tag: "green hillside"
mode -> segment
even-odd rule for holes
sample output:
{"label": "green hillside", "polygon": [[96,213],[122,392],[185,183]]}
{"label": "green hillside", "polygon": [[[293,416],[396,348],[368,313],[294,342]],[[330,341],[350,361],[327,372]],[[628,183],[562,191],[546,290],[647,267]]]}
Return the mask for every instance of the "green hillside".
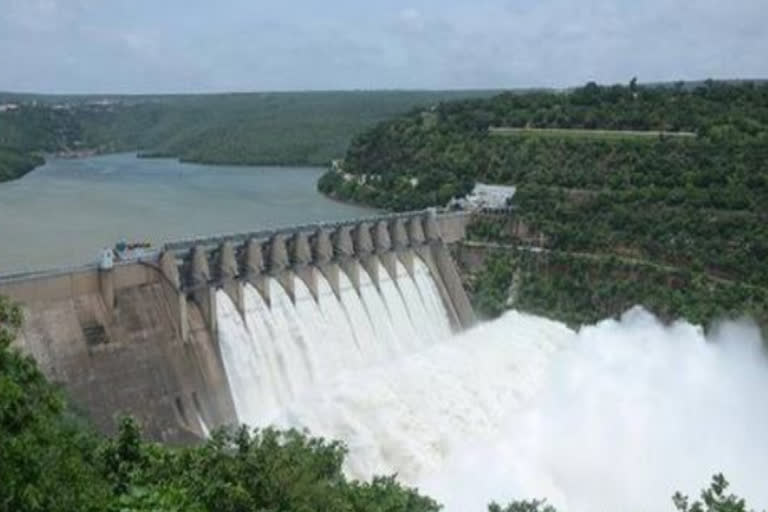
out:
{"label": "green hillside", "polygon": [[[351,144],[341,172],[329,172],[320,181],[321,190],[338,198],[399,210],[446,204],[451,198],[469,193],[476,181],[517,185],[515,222],[540,236],[521,239],[506,219],[486,219],[497,227],[477,230],[477,241],[501,242],[513,246],[541,239],[546,252],[537,253],[538,272],[525,272],[530,258],[510,258],[507,264],[528,277],[528,284],[520,288],[536,295],[520,295],[518,305],[572,321],[590,320],[592,314],[616,314],[630,301],[643,304],[669,318],[681,315],[704,322],[725,315],[749,312],[768,319],[768,271],[764,265],[768,257],[768,84],[707,82],[696,88],[588,85],[568,93],[503,94],[489,99],[476,99],[442,104],[433,111],[415,112],[381,124],[357,136]],[[563,258],[586,253],[604,259],[617,258],[636,267],[637,273],[619,269],[626,282],[654,278],[645,269],[692,273],[705,279],[703,286],[683,285],[660,299],[631,287],[617,287],[615,268],[574,259],[565,265]],[[594,130],[690,132],[696,136],[606,136]],[[757,287],[723,292],[721,284]],[[491,127],[526,128],[499,135]],[[506,290],[511,272],[496,275]],[[691,311],[690,304],[716,304],[701,311]],[[471,275],[468,280],[494,281],[487,276]],[[703,301],[705,289],[718,295]],[[576,296],[588,285],[586,299]],[[585,274],[592,276],[586,283],[577,279]],[[488,313],[498,313],[499,307],[490,307]],[[711,277],[718,285],[705,285]]]}

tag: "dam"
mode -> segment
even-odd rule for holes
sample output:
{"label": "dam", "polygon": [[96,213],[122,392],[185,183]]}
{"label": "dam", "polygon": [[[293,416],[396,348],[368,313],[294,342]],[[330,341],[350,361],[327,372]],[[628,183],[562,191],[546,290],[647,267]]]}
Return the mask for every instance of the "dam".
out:
{"label": "dam", "polygon": [[[439,500],[450,511],[487,510],[487,501],[546,496],[562,511],[617,510],[632,502],[640,509],[663,510],[677,489],[693,492],[715,471],[730,475],[748,500],[765,504],[768,412],[761,390],[768,386],[768,360],[758,327],[730,321],[711,333],[684,321],[666,325],[641,308],[575,331],[552,320],[512,310],[494,321],[475,322],[452,260],[478,256],[451,246],[462,241],[468,219],[465,213],[413,212],[173,242],[141,260],[0,277],[0,292],[22,304],[26,323],[15,344],[36,359],[49,379],[61,385],[75,407],[103,432],[114,433],[116,414],[129,413],[137,417],[149,437],[171,443],[197,442],[218,426],[234,424],[306,429],[314,436],[343,441],[348,451],[343,466],[348,477],[367,480],[374,475],[391,475]],[[508,229],[524,229],[512,221]]]}
{"label": "dam", "polygon": [[46,376],[63,388],[75,407],[106,433],[114,432],[118,414],[131,414],[139,420],[148,436],[165,442],[184,443],[205,437],[212,428],[236,423],[265,424],[280,407],[341,369],[364,367],[435,342],[474,323],[474,315],[448,248],[465,238],[467,213],[429,210],[177,241],[139,259],[34,273],[0,276],[0,293],[21,304],[25,321],[15,345],[35,359]]}

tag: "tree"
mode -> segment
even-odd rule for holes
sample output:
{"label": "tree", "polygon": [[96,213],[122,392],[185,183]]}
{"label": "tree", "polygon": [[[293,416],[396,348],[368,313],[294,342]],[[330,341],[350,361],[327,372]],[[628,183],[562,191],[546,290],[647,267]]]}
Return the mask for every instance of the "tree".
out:
{"label": "tree", "polygon": [[745,500],[732,494],[725,494],[729,484],[722,474],[717,474],[713,476],[711,484],[709,488],[702,491],[700,500],[690,503],[688,497],[678,492],[673,497],[673,502],[676,509],[680,512],[748,512]]}
{"label": "tree", "polygon": [[64,401],[58,392],[48,383],[31,358],[22,355],[10,346],[21,323],[22,317],[19,307],[0,296],[0,511],[103,511],[109,491],[89,458],[95,443],[91,434],[69,420],[64,413]]}
{"label": "tree", "polygon": [[[753,512],[745,505],[745,500],[732,494],[725,495],[729,484],[722,474],[713,475],[711,486],[701,492],[701,501],[690,503],[687,497],[678,492],[672,498],[675,509],[680,512]],[[532,501],[515,501],[503,508],[496,503],[492,503],[488,508],[489,512],[558,512],[555,508],[547,504],[545,500],[534,500]]]}

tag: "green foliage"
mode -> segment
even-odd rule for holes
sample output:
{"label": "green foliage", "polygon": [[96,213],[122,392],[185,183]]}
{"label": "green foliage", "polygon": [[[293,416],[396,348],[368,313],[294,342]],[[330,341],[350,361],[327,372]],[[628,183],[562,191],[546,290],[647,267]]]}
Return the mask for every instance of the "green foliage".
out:
{"label": "green foliage", "polygon": [[[361,200],[377,206],[405,210],[444,203],[435,191],[444,183],[461,195],[476,181],[519,184],[534,183],[573,187],[592,186],[598,189],[608,185],[619,189],[629,184],[669,187],[669,182],[721,188],[735,168],[743,180],[752,180],[762,188],[760,199],[765,200],[764,148],[768,137],[768,85],[712,83],[695,88],[603,87],[592,84],[569,93],[537,92],[525,94],[505,93],[495,97],[442,103],[435,111],[436,123],[425,123],[424,112],[414,111],[409,115],[380,124],[354,138],[346,155],[344,172],[366,178],[364,187],[331,190],[339,198]],[[488,133],[490,128],[500,126],[521,128],[685,131],[697,133],[698,137],[680,139],[672,137],[612,138],[577,137],[578,132],[548,132],[544,135],[528,134],[501,138]]]}
{"label": "green foliage", "polygon": [[485,218],[478,216],[467,226],[467,239],[473,241],[510,242],[514,242],[514,237],[511,236],[504,221],[500,222],[496,219]]}
{"label": "green foliage", "polygon": [[[590,321],[623,312],[619,309],[641,303],[665,317],[679,315],[704,323],[721,314],[752,313],[765,321],[768,275],[768,181],[768,84],[706,82],[694,87],[643,87],[634,82],[628,86],[601,87],[593,83],[566,93],[536,92],[444,103],[435,110],[436,121],[427,126],[420,111],[378,125],[354,138],[343,165],[344,176],[331,172],[320,182],[320,190],[335,197],[398,210],[445,204],[445,197],[467,193],[476,181],[517,185],[514,217],[525,229],[511,230],[501,221],[478,219],[469,227],[468,238],[473,241],[540,246],[555,252],[595,257],[566,263],[546,257],[542,275],[523,268],[515,306],[570,322]],[[506,307],[510,276],[493,265],[479,273],[473,286],[474,302],[481,313],[493,317]],[[623,137],[587,130],[649,130],[696,133],[696,137],[672,137],[657,133],[655,137]],[[550,129],[542,133],[529,130],[498,137],[491,127]]]}
{"label": "green foliage", "polygon": [[[695,191],[680,194],[678,204],[670,204],[675,198],[675,189],[667,189],[667,193],[659,198],[651,196],[658,188],[627,190],[620,192],[601,192],[574,200],[562,199],[562,192],[533,187],[521,187],[518,198],[521,215],[545,234],[550,241],[550,247],[561,250],[625,255],[658,263],[695,269],[701,268],[714,275],[762,286],[768,285],[768,272],[760,263],[768,254],[768,226],[764,217],[768,212],[757,206],[739,210],[717,208],[716,203],[729,200],[727,190],[722,191],[720,199],[699,206],[690,203],[697,200]],[[752,192],[733,193],[733,201],[756,201],[762,192],[756,187]]]}
{"label": "green foliage", "polygon": [[0,349],[6,349],[14,339],[17,331],[21,326],[23,318],[22,313],[19,307],[11,302],[4,296],[0,296]]}
{"label": "green foliage", "polygon": [[673,500],[676,510],[683,512],[748,512],[746,504],[744,500],[732,494],[725,494],[729,485],[723,474],[718,474],[713,477],[712,482],[709,488],[702,491],[701,496],[701,500],[690,503],[688,498],[678,492],[673,496]]}
{"label": "green foliage", "polygon": [[508,307],[510,286],[512,282],[514,273],[514,260],[509,254],[491,254],[482,269],[471,283],[470,293],[472,298],[474,308],[478,313],[486,318],[496,318]]}
{"label": "green foliage", "polygon": [[[640,305],[667,321],[683,318],[706,326],[715,320],[750,315],[764,325],[768,325],[768,289],[720,279],[701,272],[693,272],[614,256],[556,252],[534,252],[525,247],[489,249],[490,255],[483,266],[471,277],[469,289],[474,307],[479,312],[489,317],[497,316],[511,305],[516,308],[563,321],[573,326],[591,323],[621,314],[633,306]],[[509,292],[512,276],[516,276],[514,302],[510,301]]]}
{"label": "green foliage", "polygon": [[396,480],[394,476],[387,477],[375,477],[371,483],[362,482],[353,482],[348,490],[351,504],[351,511],[358,512],[437,512],[442,508],[431,498],[420,495],[415,489],[403,488]]}
{"label": "green foliage", "polygon": [[9,346],[22,319],[19,308],[0,297],[0,483],[0,511],[103,511],[108,489],[101,482],[93,463],[94,440],[90,433],[69,422],[64,414],[64,402],[56,391],[46,380],[31,359],[23,356]]}
{"label": "green foliage", "polygon": [[44,159],[38,155],[30,153],[26,153],[13,149],[0,147],[0,182],[18,178],[29,172],[38,166],[44,164]]}
{"label": "green foliage", "polygon": [[[688,497],[678,492],[673,496],[672,500],[676,510],[680,512],[750,512],[744,500],[732,494],[725,494],[729,484],[722,474],[713,475],[711,486],[701,492],[701,500],[690,503]],[[494,502],[489,507],[489,512],[558,512],[555,508],[547,504],[545,500],[535,500],[531,501],[516,501],[503,508]]]}

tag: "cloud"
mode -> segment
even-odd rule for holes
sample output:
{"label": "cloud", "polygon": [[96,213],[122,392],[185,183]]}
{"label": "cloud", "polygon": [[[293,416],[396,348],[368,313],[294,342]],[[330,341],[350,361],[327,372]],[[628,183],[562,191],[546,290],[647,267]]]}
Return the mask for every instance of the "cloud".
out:
{"label": "cloud", "polygon": [[401,10],[399,16],[401,25],[405,30],[419,32],[425,29],[425,22],[420,12],[413,8],[406,8]]}
{"label": "cloud", "polygon": [[206,2],[133,0],[0,0],[0,89],[69,92],[183,92],[220,90],[491,87],[568,86],[594,79],[603,82],[623,82],[636,75],[643,81],[730,77],[767,77],[768,63],[761,50],[768,47],[768,13],[762,0],[735,0],[724,7],[720,0],[652,0],[630,3],[620,0],[576,2],[569,0],[413,0],[376,3],[339,0],[324,3],[321,9],[311,0],[291,0],[275,3],[232,0],[215,6]]}

